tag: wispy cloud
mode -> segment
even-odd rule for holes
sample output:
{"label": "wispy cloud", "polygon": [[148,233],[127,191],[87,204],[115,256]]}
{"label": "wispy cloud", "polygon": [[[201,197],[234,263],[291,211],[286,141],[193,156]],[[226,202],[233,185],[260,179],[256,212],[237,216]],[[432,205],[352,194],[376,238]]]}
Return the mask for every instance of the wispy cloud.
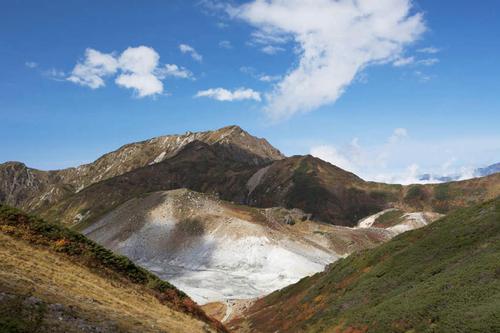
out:
{"label": "wispy cloud", "polygon": [[264,109],[272,118],[282,119],[299,112],[307,112],[326,104],[335,102],[342,94],[347,86],[355,79],[356,75],[368,65],[385,63],[396,60],[402,53],[405,47],[417,39],[426,30],[421,13],[413,13],[410,0],[382,0],[336,1],[314,0],[308,1],[256,0],[236,7],[226,9],[232,17],[247,21],[259,29],[251,36],[254,41],[273,43],[279,47],[291,39],[300,48],[298,66],[291,69],[268,96],[267,105]]}
{"label": "wispy cloud", "polygon": [[281,79],[281,76],[279,75],[273,75],[275,76],[269,75],[260,75],[258,79],[263,82],[273,82],[277,81]]}
{"label": "wispy cloud", "polygon": [[64,71],[53,68],[49,69],[41,71],[41,74],[46,77],[52,80],[57,81],[65,81],[67,77],[67,75]]}
{"label": "wispy cloud", "polygon": [[161,68],[159,60],[160,56],[153,48],[145,46],[130,47],[118,55],[115,53],[105,53],[89,48],[85,52],[85,57],[77,63],[66,80],[93,89],[97,89],[105,86],[105,78],[112,76],[117,75],[114,81],[118,86],[134,90],[136,97],[140,97],[152,96],[163,93],[164,89],[162,80],[167,77],[188,78],[192,78],[192,73],[186,69],[173,64],[167,64]]}
{"label": "wispy cloud", "polygon": [[223,22],[217,22],[216,25],[219,29],[224,29],[228,27],[229,25],[227,23]]}
{"label": "wispy cloud", "polygon": [[174,64],[167,64],[162,68],[158,69],[157,73],[161,78],[170,77],[182,78],[183,79],[193,78],[193,76],[192,72],[185,68],[181,66],[178,66]]}
{"label": "wispy cloud", "polygon": [[198,98],[201,97],[206,97],[220,101],[233,101],[252,100],[260,102],[261,98],[260,93],[251,89],[247,88],[239,88],[233,91],[228,90],[223,88],[213,88],[201,91],[200,91],[194,96]]}
{"label": "wispy cloud", "polygon": [[197,52],[192,46],[185,44],[181,44],[179,45],[179,49],[182,53],[187,54],[189,54],[193,59],[199,62],[201,62],[203,59],[202,55]]}
{"label": "wispy cloud", "polygon": [[428,58],[426,59],[422,59],[417,62],[419,65],[428,66],[432,66],[440,62],[438,58]]}
{"label": "wispy cloud", "polygon": [[226,49],[232,49],[233,46],[232,46],[231,42],[227,40],[224,40],[219,42],[219,47]]}
{"label": "wispy cloud", "polygon": [[406,128],[398,128],[394,129],[393,133],[389,138],[389,143],[394,144],[399,142],[408,136],[408,132]]}
{"label": "wispy cloud", "polygon": [[433,47],[424,47],[426,48],[421,48],[417,50],[417,52],[422,53],[431,54],[435,54],[440,52],[440,49]]}
{"label": "wispy cloud", "polygon": [[283,77],[280,75],[270,75],[263,73],[258,74],[258,71],[254,68],[250,66],[243,66],[239,68],[241,72],[250,76],[260,81],[265,82],[274,82],[279,80]]}
{"label": "wispy cloud", "polygon": [[425,83],[431,80],[432,78],[432,76],[423,72],[419,70],[415,70],[413,73],[414,75],[420,82]]}
{"label": "wispy cloud", "polygon": [[27,61],[26,63],[25,61],[25,66],[29,68],[33,69],[37,67],[38,67],[38,63],[31,61]]}
{"label": "wispy cloud", "polygon": [[415,62],[415,58],[412,56],[408,57],[400,57],[396,59],[393,63],[394,66],[397,67],[401,67],[409,65],[414,63]]}
{"label": "wispy cloud", "polygon": [[261,48],[262,53],[263,52],[270,55],[273,55],[279,52],[281,52],[285,50],[285,48],[278,46],[268,45]]}

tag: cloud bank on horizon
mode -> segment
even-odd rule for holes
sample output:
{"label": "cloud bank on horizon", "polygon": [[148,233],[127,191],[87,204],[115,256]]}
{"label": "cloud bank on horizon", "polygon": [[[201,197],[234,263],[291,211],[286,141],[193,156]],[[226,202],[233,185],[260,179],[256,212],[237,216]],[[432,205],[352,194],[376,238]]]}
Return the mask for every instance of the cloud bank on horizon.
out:
{"label": "cloud bank on horizon", "polygon": [[291,38],[298,46],[298,65],[290,70],[274,87],[272,91],[266,95],[267,103],[263,110],[274,119],[283,119],[300,112],[308,112],[327,104],[334,103],[354,80],[357,74],[369,65],[396,62],[403,66],[411,62],[402,63],[401,57],[406,46],[417,40],[426,29],[422,13],[412,13],[412,3],[408,0],[361,0],[357,1],[345,0],[312,0],[307,2],[299,0],[256,0],[237,7],[227,7],[227,11],[231,17],[243,20],[256,27],[258,40],[269,42],[268,47],[278,47]]}
{"label": "cloud bank on horizon", "polygon": [[420,183],[439,183],[444,181],[439,177],[450,177],[455,180],[463,180],[472,178],[476,176],[475,172],[477,168],[477,157],[482,153],[478,150],[479,146],[485,151],[497,151],[500,147],[500,142],[491,137],[464,137],[458,140],[435,140],[429,141],[413,139],[406,128],[396,128],[382,142],[377,144],[362,142],[359,138],[355,137],[350,141],[344,144],[320,143],[310,145],[309,153],[314,156],[346,170],[354,173],[366,180],[406,185]]}

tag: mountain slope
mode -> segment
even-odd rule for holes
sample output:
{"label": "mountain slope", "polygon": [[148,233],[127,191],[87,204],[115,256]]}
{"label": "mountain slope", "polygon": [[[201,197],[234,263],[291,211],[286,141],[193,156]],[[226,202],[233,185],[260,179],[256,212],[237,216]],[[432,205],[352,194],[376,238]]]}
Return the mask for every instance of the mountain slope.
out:
{"label": "mountain slope", "polygon": [[295,156],[275,162],[270,166],[262,169],[250,179],[247,185],[249,192],[247,203],[257,206],[266,207],[279,205],[290,208],[295,207],[313,214],[314,218],[337,225],[346,225],[353,226],[361,218],[387,208],[389,201],[396,200],[396,196],[400,191],[400,187],[382,184],[368,188],[362,179],[353,174],[321,160],[308,155],[309,156]]}
{"label": "mountain slope", "polygon": [[288,210],[281,208],[258,209],[226,202],[212,196],[183,189],[153,193],[130,200],[84,228],[83,233],[104,246],[124,255],[185,291],[199,303],[232,299],[246,299],[264,295],[297,281],[304,276],[320,271],[328,264],[354,251],[371,247],[389,239],[394,234],[383,229],[354,229],[323,224],[307,220],[307,215],[298,210]]}
{"label": "mountain slope", "polygon": [[388,208],[398,208],[407,212],[420,211],[436,211],[442,213],[493,198],[500,194],[500,173],[483,178],[440,184],[406,186],[367,182],[353,174],[312,156],[295,156],[286,158],[264,140],[253,137],[237,126],[229,126],[213,132],[188,133],[180,136],[166,136],[127,145],[102,157],[93,163],[75,168],[47,172],[31,169],[20,163],[7,163],[0,166],[0,202],[6,202],[68,225],[85,221],[90,222],[120,204],[134,197],[155,191],[185,188],[208,193],[217,193],[222,199],[259,207],[275,207],[298,208],[312,215],[313,219],[336,225],[355,226],[359,219]]}
{"label": "mountain slope", "polygon": [[296,156],[279,160],[265,166],[256,166],[234,158],[234,151],[224,146],[206,144],[199,141],[192,141],[171,158],[92,185],[77,193],[61,200],[47,210],[40,211],[41,216],[70,225],[81,220],[90,222],[120,204],[134,197],[155,191],[175,189],[185,187],[196,191],[218,194],[222,199],[258,207],[275,207],[298,208],[312,215],[313,219],[336,225],[355,226],[359,219],[388,208],[398,208],[408,212],[419,211],[432,211],[446,213],[454,209],[491,199],[500,194],[500,174],[465,181],[437,184],[401,186],[364,181],[355,175],[311,156]]}
{"label": "mountain slope", "polygon": [[371,182],[367,182],[353,174],[312,156],[296,156],[273,162],[270,166],[263,167],[252,176],[247,183],[248,197],[247,202],[252,205],[263,207],[278,206],[300,208],[306,212],[313,214],[313,218],[337,225],[355,226],[359,219],[387,208],[395,207],[409,212],[416,211],[436,211],[442,213],[446,213],[454,209],[485,201],[500,195],[500,174],[496,174],[483,178],[479,178],[463,181],[438,184],[402,186]]}
{"label": "mountain slope", "polygon": [[134,170],[125,174],[92,185],[77,193],[62,200],[46,211],[42,212],[42,216],[70,225],[81,220],[90,222],[115,207],[132,198],[152,192],[186,187],[201,192],[219,194],[222,198],[241,202],[245,200],[245,193],[241,191],[245,186],[246,180],[260,167],[234,159],[234,148],[229,149],[225,146],[211,145],[198,141],[192,141],[174,156],[161,162]]}
{"label": "mountain slope", "polygon": [[61,332],[178,332],[186,331],[201,332],[226,331],[219,323],[207,316],[192,300],[174,287],[141,268],[136,266],[126,258],[115,255],[77,233],[24,214],[14,209],[0,205],[0,331],[13,332]]}
{"label": "mountain slope", "polygon": [[188,132],[181,135],[170,135],[153,138],[145,141],[127,144],[112,152],[105,154],[94,162],[77,167],[51,171],[43,171],[30,168],[19,162],[8,162],[0,165],[0,203],[12,205],[30,211],[41,210],[58,201],[68,195],[79,191],[97,182],[121,175],[139,168],[158,163],[175,155],[193,141],[199,141],[211,146],[215,145],[224,147],[231,155],[233,160],[255,166],[265,164],[285,157],[264,139],[257,138],[252,136],[237,126],[229,126],[213,131],[200,132],[194,133]]}
{"label": "mountain slope", "polygon": [[23,163],[15,162],[7,162],[0,165],[0,203],[6,204],[24,209],[30,211],[42,206],[49,205],[74,192],[76,188],[69,184],[65,184],[57,171],[43,171],[30,168]]}
{"label": "mountain slope", "polygon": [[326,271],[304,279],[297,283],[274,293],[258,301],[245,313],[246,317],[234,320],[229,326],[239,332],[476,332],[498,332],[500,328],[500,230],[500,197],[492,201],[457,211],[427,227],[405,233],[372,250],[357,253],[333,264]]}

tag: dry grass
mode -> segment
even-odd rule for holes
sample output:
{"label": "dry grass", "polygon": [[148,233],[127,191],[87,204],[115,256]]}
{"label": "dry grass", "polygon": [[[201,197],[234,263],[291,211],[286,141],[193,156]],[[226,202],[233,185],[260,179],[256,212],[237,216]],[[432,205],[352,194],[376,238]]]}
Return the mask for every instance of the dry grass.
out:
{"label": "dry grass", "polygon": [[212,303],[208,303],[201,306],[205,313],[210,316],[220,321],[224,318],[226,314],[227,308],[226,304],[225,304],[221,302],[210,302]]}
{"label": "dry grass", "polygon": [[[50,304],[58,303],[70,308],[79,317],[99,327],[116,327],[116,331],[137,332],[208,332],[213,331],[208,325],[190,316],[172,309],[164,305],[152,294],[142,286],[125,281],[118,281],[114,279],[108,279],[93,272],[83,266],[71,261],[69,257],[62,256],[40,247],[33,246],[22,240],[18,240],[0,233],[0,291],[16,294],[30,294]],[[64,331],[70,331],[67,326]]]}

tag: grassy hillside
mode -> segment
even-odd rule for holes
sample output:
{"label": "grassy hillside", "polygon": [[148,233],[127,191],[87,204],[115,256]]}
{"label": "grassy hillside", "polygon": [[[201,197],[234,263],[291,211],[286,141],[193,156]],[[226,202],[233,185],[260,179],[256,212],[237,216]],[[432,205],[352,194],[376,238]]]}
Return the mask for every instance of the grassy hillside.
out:
{"label": "grassy hillside", "polygon": [[457,211],[425,228],[405,233],[373,250],[361,252],[332,264],[325,272],[314,275],[258,301],[246,314],[247,318],[235,320],[228,325],[239,332],[333,332],[337,333],[358,332],[479,332],[500,332],[500,197],[491,201]]}
{"label": "grassy hillside", "polygon": [[[220,323],[208,317],[188,296],[149,272],[135,265],[125,257],[116,255],[79,234],[63,227],[49,223],[6,206],[0,206],[0,332],[33,332],[32,328],[38,326],[42,327],[41,331],[60,332],[86,331],[79,326],[97,327],[107,332],[121,331],[162,332],[178,331],[184,327],[194,331],[226,331]],[[73,321],[58,322],[66,316],[71,317]]]}

